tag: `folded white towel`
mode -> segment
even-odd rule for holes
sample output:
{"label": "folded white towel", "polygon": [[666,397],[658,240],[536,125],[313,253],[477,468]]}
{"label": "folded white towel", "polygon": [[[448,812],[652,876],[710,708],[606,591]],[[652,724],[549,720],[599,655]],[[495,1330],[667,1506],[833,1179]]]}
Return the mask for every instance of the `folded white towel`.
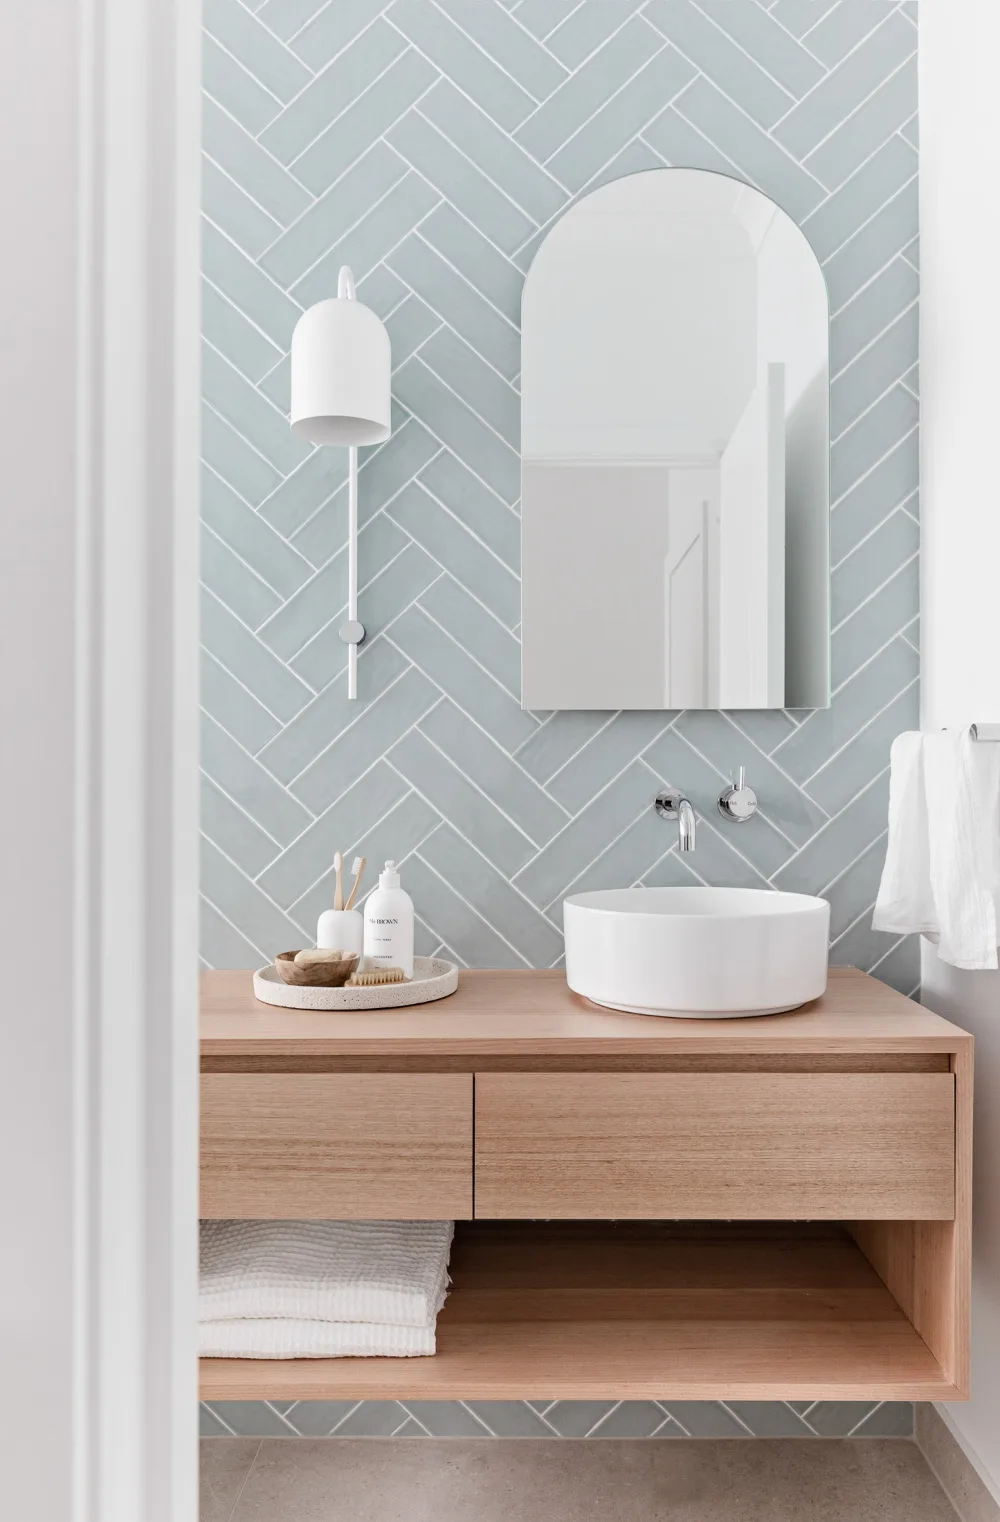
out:
{"label": "folded white towel", "polygon": [[910,732],[897,737],[892,746],[891,760],[888,852],[872,923],[874,929],[901,934],[922,933],[937,945],[940,959],[960,968],[997,968],[997,894],[1000,889],[1000,745],[974,743],[968,730],[919,734]]}
{"label": "folded white towel", "polygon": [[208,1323],[243,1319],[409,1326],[424,1329],[433,1324],[447,1294],[447,1266],[454,1225],[451,1221],[370,1221],[213,1220],[201,1222],[199,1320]]}
{"label": "folded white towel", "polygon": [[436,1350],[436,1323],[432,1320],[427,1326],[408,1326],[368,1323],[331,1322],[283,1318],[203,1321],[199,1324],[199,1352],[202,1357],[263,1358],[269,1359],[339,1357],[408,1357],[433,1355]]}

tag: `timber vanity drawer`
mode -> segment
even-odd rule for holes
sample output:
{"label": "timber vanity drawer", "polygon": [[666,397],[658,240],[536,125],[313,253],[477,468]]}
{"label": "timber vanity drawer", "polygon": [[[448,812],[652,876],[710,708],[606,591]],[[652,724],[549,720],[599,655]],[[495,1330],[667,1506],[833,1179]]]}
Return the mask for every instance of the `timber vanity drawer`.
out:
{"label": "timber vanity drawer", "polygon": [[955,1087],[951,1072],[799,1073],[484,1073],[476,1081],[476,1218],[882,1219],[951,1220],[955,1213]]}
{"label": "timber vanity drawer", "polygon": [[860,971],[833,967],[826,995],[804,1010],[758,1020],[674,1021],[600,1010],[571,993],[561,972],[463,971],[456,994],[429,1006],[354,1013],[281,1010],[255,1003],[248,971],[206,972],[202,1029],[202,1179],[206,1216],[457,1219],[448,1300],[439,1318],[433,1358],[202,1359],[201,1390],[208,1400],[954,1400],[968,1395],[971,1232],[972,1038]]}
{"label": "timber vanity drawer", "polygon": [[201,1215],[206,1218],[469,1219],[472,1214],[472,1078],[470,1074],[334,1073],[222,1073],[203,1073],[201,1083]]}

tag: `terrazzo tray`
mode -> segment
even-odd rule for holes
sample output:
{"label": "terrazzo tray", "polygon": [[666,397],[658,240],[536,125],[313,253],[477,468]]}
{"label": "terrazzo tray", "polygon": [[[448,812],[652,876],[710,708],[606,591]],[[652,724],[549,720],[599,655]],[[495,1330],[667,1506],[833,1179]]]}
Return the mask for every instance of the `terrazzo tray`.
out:
{"label": "terrazzo tray", "polygon": [[259,1001],[272,1005],[301,1010],[332,1011],[356,1011],[407,1007],[441,999],[455,992],[458,986],[458,968],[448,960],[415,956],[413,977],[409,982],[349,988],[287,985],[281,982],[272,965],[256,971],[253,978],[254,994]]}

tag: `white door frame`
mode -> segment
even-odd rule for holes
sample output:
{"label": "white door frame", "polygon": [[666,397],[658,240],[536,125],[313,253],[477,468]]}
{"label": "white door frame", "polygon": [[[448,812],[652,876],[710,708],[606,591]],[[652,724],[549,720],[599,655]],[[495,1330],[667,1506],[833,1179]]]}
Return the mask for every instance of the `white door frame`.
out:
{"label": "white door frame", "polygon": [[7,473],[0,509],[0,557],[6,565],[0,643],[7,737],[0,747],[0,913],[9,952],[38,946],[38,965],[5,1000],[0,1088],[0,1207],[5,1248],[0,1260],[0,1430],[3,1434],[5,1511],[27,1522],[196,1522],[197,800],[197,612],[200,53],[200,0],[48,0],[36,6],[8,5],[0,16],[0,88],[10,112],[3,152],[11,249],[0,252],[0,276],[18,307],[2,324],[0,442]]}

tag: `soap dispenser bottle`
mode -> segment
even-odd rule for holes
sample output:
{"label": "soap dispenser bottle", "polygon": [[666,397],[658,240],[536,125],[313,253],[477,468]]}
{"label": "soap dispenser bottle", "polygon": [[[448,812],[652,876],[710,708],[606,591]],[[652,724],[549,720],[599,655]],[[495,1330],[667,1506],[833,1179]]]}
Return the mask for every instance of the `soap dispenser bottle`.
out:
{"label": "soap dispenser bottle", "polygon": [[414,910],[411,898],[401,887],[395,861],[387,860],[384,871],[380,874],[378,888],[369,895],[364,912],[364,965],[368,969],[398,966],[409,980],[413,977]]}

